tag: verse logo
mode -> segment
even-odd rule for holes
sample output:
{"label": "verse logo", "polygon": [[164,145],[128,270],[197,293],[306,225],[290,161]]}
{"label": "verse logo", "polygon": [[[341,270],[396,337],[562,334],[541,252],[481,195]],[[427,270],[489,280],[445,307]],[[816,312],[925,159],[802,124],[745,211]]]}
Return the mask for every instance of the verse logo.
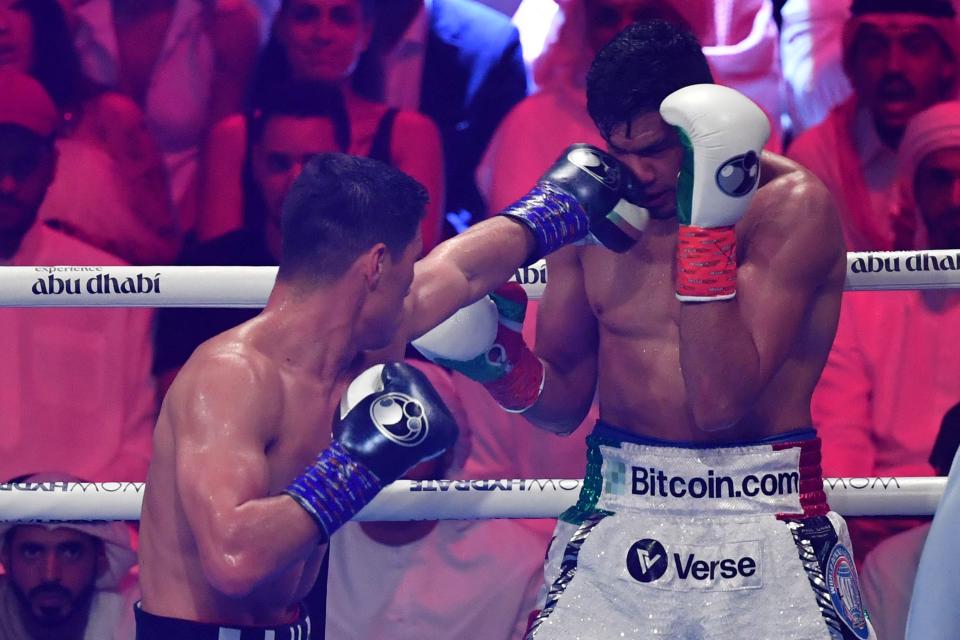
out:
{"label": "verse logo", "polygon": [[662,589],[678,591],[705,590],[736,590],[762,587],[763,583],[759,565],[762,550],[759,541],[728,542],[717,545],[689,545],[671,544],[669,550],[658,540],[646,538],[633,543],[627,552],[626,563],[627,571],[634,580]]}
{"label": "verse logo", "polygon": [[643,539],[636,542],[631,546],[626,558],[627,570],[634,579],[643,583],[649,583],[662,577],[666,571],[669,563],[666,551],[662,544],[658,541],[653,539]]}

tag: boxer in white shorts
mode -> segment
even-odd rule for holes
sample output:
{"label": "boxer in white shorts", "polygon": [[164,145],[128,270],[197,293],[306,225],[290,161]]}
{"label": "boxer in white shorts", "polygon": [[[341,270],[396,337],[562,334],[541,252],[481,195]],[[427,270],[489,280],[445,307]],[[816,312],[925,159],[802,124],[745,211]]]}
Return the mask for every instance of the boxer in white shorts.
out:
{"label": "boxer in white shorts", "polygon": [[[738,92],[714,84],[699,44],[688,31],[661,20],[633,24],[599,52],[588,75],[588,109],[612,156],[633,173],[632,201],[647,209],[650,219],[637,243],[621,253],[588,243],[564,248],[547,258],[549,280],[539,308],[536,353],[526,348],[518,332],[526,301],[513,290],[494,296],[501,323],[496,342],[485,356],[464,363],[444,356],[443,344],[430,343],[432,357],[484,383],[500,404],[548,431],[567,434],[582,422],[596,396],[604,424],[592,436],[580,509],[565,514],[550,552],[541,610],[533,616],[528,638],[727,638],[745,634],[755,637],[868,639],[874,636],[862,607],[849,542],[842,519],[828,512],[820,483],[818,442],[811,428],[810,400],[835,334],[846,263],[845,249],[832,197],[815,177],[795,163],[761,150],[770,131],[766,114]],[[729,497],[709,498],[710,488],[733,492]]]}
{"label": "boxer in white shorts", "polygon": [[746,631],[758,638],[808,639],[857,638],[864,640],[873,637],[861,602],[846,525],[826,504],[820,472],[820,443],[812,429],[801,429],[759,442],[707,447],[662,442],[633,435],[601,422],[589,438],[587,479],[578,504],[562,515],[546,560],[546,581],[527,638],[644,638],[661,636],[675,638],[733,638]]}

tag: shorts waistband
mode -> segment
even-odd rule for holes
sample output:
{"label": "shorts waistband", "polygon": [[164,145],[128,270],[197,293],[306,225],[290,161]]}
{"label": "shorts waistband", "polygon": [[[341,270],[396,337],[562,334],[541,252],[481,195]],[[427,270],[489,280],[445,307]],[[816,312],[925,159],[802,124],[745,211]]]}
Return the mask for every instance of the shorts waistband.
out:
{"label": "shorts waistband", "polygon": [[818,435],[813,427],[804,427],[791,430],[787,432],[755,440],[745,440],[712,444],[689,441],[677,441],[661,439],[634,433],[623,429],[603,420],[598,420],[595,425],[590,437],[623,443],[624,442],[654,446],[661,446],[690,449],[724,448],[799,442],[815,439]]}
{"label": "shorts waistband", "polygon": [[264,627],[223,626],[213,623],[204,623],[160,616],[146,612],[141,607],[141,602],[135,604],[136,640],[168,640],[174,638],[178,640],[311,640],[311,622],[305,607],[301,604],[298,620],[292,624]]}
{"label": "shorts waistband", "polygon": [[825,514],[829,509],[824,491],[820,463],[820,441],[812,427],[799,429],[760,441],[727,443],[718,446],[665,441],[639,436],[600,421],[588,440],[587,471],[579,502],[573,511],[583,514],[593,510],[616,512],[632,511],[653,512],[662,515],[726,515],[771,513],[785,519],[802,518]]}

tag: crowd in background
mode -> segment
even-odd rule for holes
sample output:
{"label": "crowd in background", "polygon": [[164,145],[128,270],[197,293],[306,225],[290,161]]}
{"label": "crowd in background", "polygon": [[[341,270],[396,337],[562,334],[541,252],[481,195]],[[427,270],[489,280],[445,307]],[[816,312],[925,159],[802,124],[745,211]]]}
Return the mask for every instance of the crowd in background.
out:
{"label": "crowd in background", "polygon": [[[492,0],[477,0],[0,0],[0,265],[274,265],[281,258],[280,217],[283,198],[307,159],[334,150],[375,158],[403,170],[426,186],[431,199],[421,228],[425,251],[519,198],[571,142],[605,144],[586,113],[585,76],[593,55],[620,30],[635,20],[663,19],[687,26],[701,41],[716,82],[736,88],[760,105],[772,122],[769,150],[793,158],[822,180],[833,194],[849,251],[960,249],[960,24],[951,0]],[[25,478],[144,481],[150,456],[152,429],[165,389],[198,344],[256,314],[243,309],[33,309],[0,309],[0,479]],[[951,365],[960,359],[960,293],[931,291],[845,293],[836,340],[813,400],[812,418],[823,442],[823,470],[826,477],[945,475],[960,433],[960,379]],[[552,520],[349,525],[332,538],[327,586],[310,606],[325,608],[328,638],[517,638],[528,621]],[[132,637],[129,602],[135,597],[134,532],[123,527],[82,525],[71,527],[22,526],[0,529],[0,639]],[[419,362],[459,419],[462,435],[457,451],[418,473],[421,478],[566,478],[582,476],[585,427],[566,438],[538,431],[520,417],[503,413],[478,385],[459,375]],[[902,637],[912,578],[925,530],[923,521],[851,519],[854,546],[880,638]],[[524,333],[535,343],[536,304],[532,302]]]}

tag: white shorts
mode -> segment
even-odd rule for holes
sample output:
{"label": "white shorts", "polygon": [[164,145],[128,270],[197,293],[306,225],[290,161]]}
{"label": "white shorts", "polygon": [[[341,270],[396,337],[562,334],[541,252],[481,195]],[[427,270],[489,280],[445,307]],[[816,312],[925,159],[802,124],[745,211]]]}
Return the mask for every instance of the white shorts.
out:
{"label": "white shorts", "polygon": [[604,424],[589,440],[587,475],[579,504],[561,517],[548,553],[537,613],[526,636],[527,640],[555,640],[633,638],[727,639],[731,638],[873,640],[875,636],[863,606],[847,528],[840,515],[828,511],[819,470],[819,440],[813,437],[800,442],[705,448],[688,448],[618,441],[610,437],[618,432]]}

